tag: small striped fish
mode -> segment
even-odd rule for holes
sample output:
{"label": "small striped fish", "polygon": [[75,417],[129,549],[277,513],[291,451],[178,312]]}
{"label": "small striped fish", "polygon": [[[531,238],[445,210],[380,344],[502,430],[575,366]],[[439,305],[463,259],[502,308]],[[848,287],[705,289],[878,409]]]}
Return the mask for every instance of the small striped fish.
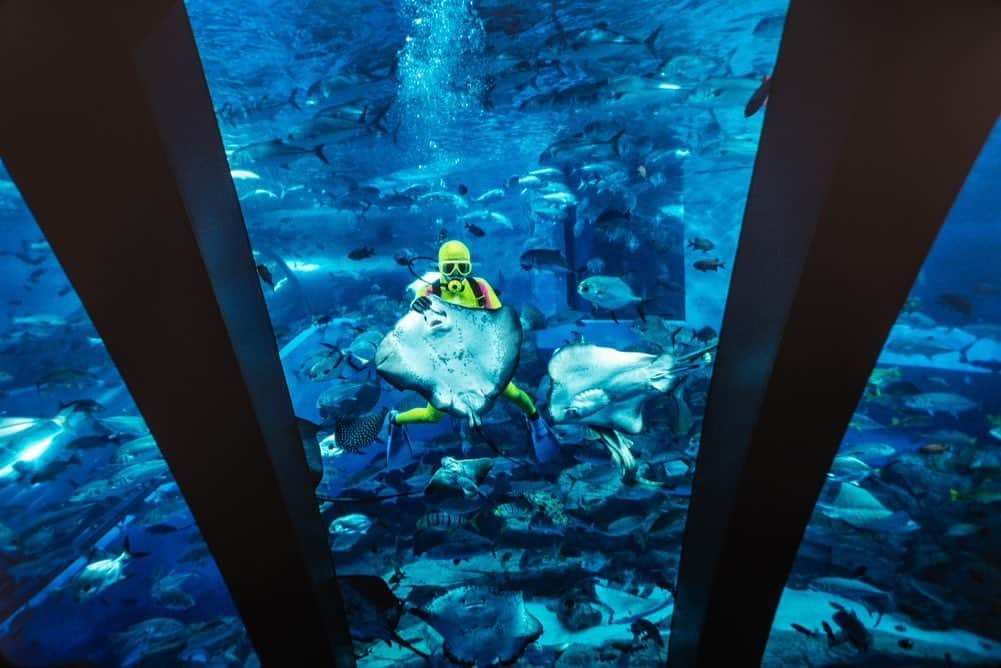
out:
{"label": "small striped fish", "polygon": [[471,518],[467,518],[459,514],[442,511],[435,511],[426,514],[419,518],[416,526],[418,531],[431,530],[441,530],[448,531],[460,528],[466,526],[471,526],[474,530],[479,531],[478,520],[479,515],[478,513]]}

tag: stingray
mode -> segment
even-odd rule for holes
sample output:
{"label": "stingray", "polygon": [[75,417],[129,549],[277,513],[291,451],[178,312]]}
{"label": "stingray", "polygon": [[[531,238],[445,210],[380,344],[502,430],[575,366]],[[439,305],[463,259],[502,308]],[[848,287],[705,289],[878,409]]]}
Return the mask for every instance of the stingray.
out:
{"label": "stingray", "polygon": [[506,306],[496,310],[472,309],[454,305],[432,295],[416,302],[414,306],[381,341],[376,352],[376,365],[378,373],[398,390],[415,390],[439,410],[467,420],[475,428],[513,377],[517,365],[523,335],[518,313],[512,308]]}
{"label": "stingray", "polygon": [[446,456],[441,459],[440,468],[435,472],[425,489],[425,494],[451,494],[460,493],[465,497],[483,495],[478,486],[483,482],[493,466],[493,460],[486,458],[459,460]]}
{"label": "stingray", "polygon": [[389,644],[394,641],[425,659],[429,659],[429,655],[419,650],[398,634],[396,630],[404,611],[403,602],[396,597],[382,578],[370,575],[346,575],[337,577],[352,638],[362,641],[384,640]]}
{"label": "stingray", "polygon": [[639,434],[643,429],[643,409],[646,401],[657,395],[670,392],[683,380],[686,373],[699,368],[715,345],[677,356],[668,353],[660,355],[625,351],[588,344],[573,344],[557,349],[547,367],[552,382],[549,394],[549,411],[555,423],[576,423],[588,426],[609,450],[615,463],[623,472],[624,480],[635,481],[636,463],[629,449],[631,442],[624,434]]}
{"label": "stingray", "polygon": [[445,655],[458,665],[482,667],[513,664],[523,655],[527,647],[541,636],[543,629],[541,622],[526,610],[521,591],[501,591],[487,587],[467,586],[454,589],[436,598],[428,604],[411,612],[425,621],[443,637]]}

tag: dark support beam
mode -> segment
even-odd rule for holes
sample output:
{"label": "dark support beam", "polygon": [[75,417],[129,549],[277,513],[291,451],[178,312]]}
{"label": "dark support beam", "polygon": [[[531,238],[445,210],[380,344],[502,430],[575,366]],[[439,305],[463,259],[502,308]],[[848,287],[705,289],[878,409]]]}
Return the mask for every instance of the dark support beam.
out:
{"label": "dark support beam", "polygon": [[668,662],[672,668],[760,664],[779,599],[831,462],[890,329],[965,178],[1001,110],[1001,65],[997,52],[1001,7],[991,0],[950,3],[907,0],[825,2],[791,1],[738,249],[705,420],[681,559]]}
{"label": "dark support beam", "polygon": [[320,517],[249,244],[189,22],[181,2],[49,2],[10,0],[0,4],[0,154],[85,306],[154,435],[194,515],[265,666],[354,666],[353,652],[324,527]]}

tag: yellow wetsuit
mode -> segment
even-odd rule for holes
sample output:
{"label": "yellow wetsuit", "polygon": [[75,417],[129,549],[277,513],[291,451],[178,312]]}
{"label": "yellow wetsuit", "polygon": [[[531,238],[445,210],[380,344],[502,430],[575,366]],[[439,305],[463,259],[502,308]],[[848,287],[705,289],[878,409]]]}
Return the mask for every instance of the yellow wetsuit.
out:
{"label": "yellow wetsuit", "polygon": [[[463,279],[463,291],[454,293],[443,289],[441,293],[441,298],[448,302],[469,308],[487,308],[496,309],[501,307],[501,303],[495,292],[485,279],[475,278]],[[429,403],[425,408],[416,408],[398,413],[395,417],[395,423],[402,425],[416,423],[432,423],[440,421],[445,414]],[[537,410],[530,396],[510,382],[501,395],[514,404],[531,418],[535,417]],[[470,280],[476,280],[483,294],[483,305],[480,304],[473,289],[470,285]],[[432,289],[428,284],[417,296],[425,296],[431,293]]]}

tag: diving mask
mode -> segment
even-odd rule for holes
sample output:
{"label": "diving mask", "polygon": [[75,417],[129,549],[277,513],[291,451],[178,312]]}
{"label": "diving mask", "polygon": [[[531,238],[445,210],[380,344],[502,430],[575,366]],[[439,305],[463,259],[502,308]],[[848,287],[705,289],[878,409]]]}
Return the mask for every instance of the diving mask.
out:
{"label": "diving mask", "polygon": [[442,276],[449,278],[467,277],[471,272],[471,263],[467,261],[445,261],[440,263],[440,269]]}

